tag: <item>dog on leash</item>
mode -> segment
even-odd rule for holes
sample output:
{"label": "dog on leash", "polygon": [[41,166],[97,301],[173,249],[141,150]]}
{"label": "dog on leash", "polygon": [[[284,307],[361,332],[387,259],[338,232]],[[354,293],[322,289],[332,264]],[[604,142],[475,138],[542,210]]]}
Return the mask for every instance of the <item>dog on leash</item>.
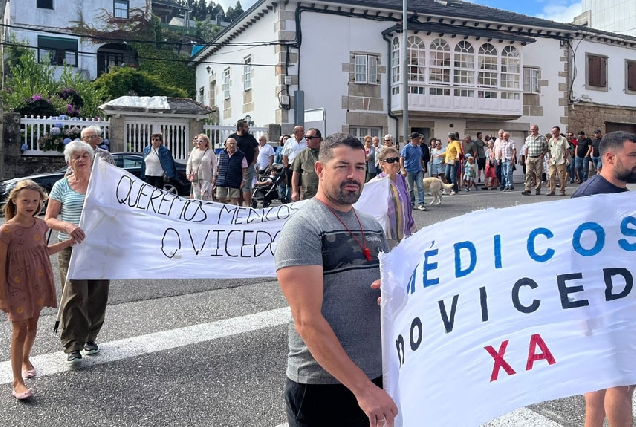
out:
{"label": "dog on leash", "polygon": [[429,204],[441,204],[442,198],[443,190],[451,191],[453,187],[453,183],[445,184],[440,178],[432,177],[423,177],[423,183],[424,191],[430,193],[433,199]]}

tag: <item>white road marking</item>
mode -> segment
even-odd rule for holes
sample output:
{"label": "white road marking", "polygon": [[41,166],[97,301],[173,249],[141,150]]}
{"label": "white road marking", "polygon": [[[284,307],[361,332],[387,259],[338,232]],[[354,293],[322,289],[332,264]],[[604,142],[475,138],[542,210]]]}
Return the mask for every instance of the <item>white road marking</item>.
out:
{"label": "white road marking", "polygon": [[[266,328],[273,327],[288,323],[291,318],[290,307],[285,307],[268,311],[202,324],[148,334],[110,342],[100,343],[100,351],[98,355],[84,357],[81,362],[82,366],[90,366],[103,364],[151,353],[163,351]],[[71,371],[73,367],[66,364],[66,356],[63,351],[38,355],[30,358],[37,370],[39,377]],[[0,362],[0,384],[8,384],[13,382],[13,376],[10,361]]]}

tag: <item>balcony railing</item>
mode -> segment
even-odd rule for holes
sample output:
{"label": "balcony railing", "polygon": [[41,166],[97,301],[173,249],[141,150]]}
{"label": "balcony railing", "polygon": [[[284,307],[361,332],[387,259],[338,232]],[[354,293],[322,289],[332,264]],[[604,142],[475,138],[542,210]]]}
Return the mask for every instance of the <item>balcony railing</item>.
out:
{"label": "balcony railing", "polygon": [[[523,95],[521,90],[513,89],[489,88],[481,88],[456,86],[409,84],[408,107],[409,111],[442,112],[519,116],[523,115]],[[393,111],[399,111],[403,109],[402,103],[401,86],[392,86],[392,92],[391,107]]]}

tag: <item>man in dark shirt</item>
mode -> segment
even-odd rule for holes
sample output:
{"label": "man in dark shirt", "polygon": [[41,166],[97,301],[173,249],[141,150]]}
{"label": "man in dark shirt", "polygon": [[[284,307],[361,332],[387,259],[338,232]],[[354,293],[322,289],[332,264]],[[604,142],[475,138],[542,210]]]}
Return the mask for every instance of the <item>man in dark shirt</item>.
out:
{"label": "man in dark shirt", "polygon": [[[600,145],[600,154],[603,163],[603,167],[600,173],[594,176],[579,187],[572,197],[589,196],[602,193],[618,193],[627,191],[627,184],[636,184],[636,135],[628,132],[619,131],[606,134],[602,139]],[[586,426],[601,426],[606,415],[611,425],[631,426],[633,422],[632,407],[632,397],[634,386],[618,386],[585,394],[586,406]]]}
{"label": "man in dark shirt", "polygon": [[601,130],[597,129],[594,133],[594,138],[592,142],[592,153],[591,157],[594,168],[595,173],[599,173],[601,168],[602,163],[600,160],[600,155],[599,146],[601,141],[602,135]]}
{"label": "man in dark shirt", "polygon": [[251,206],[251,197],[255,175],[255,164],[258,157],[259,149],[259,145],[255,137],[249,133],[249,123],[245,120],[242,119],[237,122],[237,132],[228,137],[235,139],[237,143],[238,150],[244,153],[248,165],[245,179],[245,183],[242,190],[242,196],[239,205],[243,202],[245,202],[245,206]]}
{"label": "man in dark shirt", "polygon": [[592,140],[586,137],[585,131],[580,131],[579,134],[578,144],[576,148],[575,167],[578,174],[578,182],[579,184],[587,180],[589,171],[589,163],[592,151]]}

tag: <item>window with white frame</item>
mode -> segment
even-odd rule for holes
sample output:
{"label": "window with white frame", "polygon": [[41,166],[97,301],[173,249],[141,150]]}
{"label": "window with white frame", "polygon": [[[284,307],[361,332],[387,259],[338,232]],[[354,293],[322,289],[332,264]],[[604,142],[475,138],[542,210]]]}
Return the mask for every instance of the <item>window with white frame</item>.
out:
{"label": "window with white frame", "polygon": [[426,47],[424,42],[419,36],[410,36],[408,39],[409,46],[408,47],[408,80],[412,82],[424,82],[426,74]]}
{"label": "window with white frame", "polygon": [[429,81],[432,84],[450,84],[451,62],[451,57],[450,46],[444,39],[438,38],[433,41],[430,46]]}
{"label": "window with white frame", "polygon": [[230,99],[230,69],[228,66],[223,72],[223,85],[224,99]]}
{"label": "window with white frame", "polygon": [[247,91],[251,89],[252,85],[251,79],[252,75],[252,59],[251,55],[248,55],[248,56],[244,58],[244,91]]}
{"label": "window with white frame", "polygon": [[521,61],[519,51],[513,46],[507,46],[502,50],[501,67],[501,82],[500,86],[503,88],[512,89],[520,89]]}
{"label": "window with white frame", "polygon": [[382,131],[382,127],[367,127],[349,126],[349,134],[350,134],[360,139],[364,138],[366,135],[370,135],[372,137],[380,137]]}
{"label": "window with white frame", "polygon": [[123,19],[128,19],[129,17],[129,0],[114,0],[114,15],[112,15],[116,18]]}
{"label": "window with white frame", "polygon": [[478,87],[487,87],[496,88],[498,85],[498,53],[496,48],[490,43],[485,43],[480,46],[478,53]]}
{"label": "window with white frame", "polygon": [[523,67],[523,89],[524,93],[535,94],[539,93],[539,68]]}
{"label": "window with white frame", "polygon": [[373,55],[355,55],[355,83],[362,84],[377,84],[378,80],[377,65],[378,67],[378,57]]}
{"label": "window with white frame", "polygon": [[392,90],[392,94],[395,95],[399,94],[400,92],[399,84],[401,80],[400,69],[400,63],[399,38],[395,36],[392,42],[391,61],[391,70]]}
{"label": "window with white frame", "polygon": [[455,46],[454,53],[454,76],[453,81],[455,85],[468,86],[474,86],[475,69],[475,58],[473,45],[466,41],[461,41]]}

